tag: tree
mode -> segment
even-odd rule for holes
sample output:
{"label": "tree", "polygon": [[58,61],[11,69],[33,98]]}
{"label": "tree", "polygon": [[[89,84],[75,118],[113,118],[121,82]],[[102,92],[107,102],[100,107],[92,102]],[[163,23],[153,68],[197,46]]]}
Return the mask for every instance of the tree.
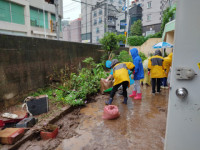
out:
{"label": "tree", "polygon": [[125,41],[126,37],[123,35],[117,35],[114,33],[107,33],[109,32],[105,33],[103,38],[99,40],[101,41],[98,41],[102,44],[102,48],[106,51],[106,54],[105,54],[108,59],[110,58],[111,53],[119,48],[119,42],[121,41]]}
{"label": "tree", "polygon": [[131,35],[134,36],[142,36],[142,24],[141,20],[137,20],[137,22],[136,20],[132,26],[131,24]]}
{"label": "tree", "polygon": [[172,19],[176,12],[176,7],[172,8],[168,7],[164,12],[163,14],[161,26],[161,34],[162,34],[165,28],[165,25]]}

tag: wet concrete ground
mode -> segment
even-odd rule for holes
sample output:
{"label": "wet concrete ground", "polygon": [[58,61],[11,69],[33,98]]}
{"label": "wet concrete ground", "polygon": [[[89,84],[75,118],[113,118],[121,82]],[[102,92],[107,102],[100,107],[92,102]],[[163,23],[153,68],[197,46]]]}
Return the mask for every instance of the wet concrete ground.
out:
{"label": "wet concrete ground", "polygon": [[[134,100],[129,98],[127,105],[121,103],[123,100],[123,96],[117,94],[114,98],[113,104],[118,106],[120,113],[120,117],[115,120],[102,120],[103,109],[105,105],[104,103],[109,97],[109,95],[98,95],[96,98],[97,102],[92,103],[88,104],[85,108],[81,109],[81,114],[83,114],[80,120],[80,123],[76,131],[78,135],[71,138],[63,140],[62,143],[56,150],[162,150],[164,146],[164,139],[165,135],[167,111],[168,97],[168,90],[162,90],[161,94],[154,95],[156,96],[151,95],[151,88],[145,86],[142,88],[143,96],[143,100]],[[132,87],[128,89],[128,94],[131,94]]]}

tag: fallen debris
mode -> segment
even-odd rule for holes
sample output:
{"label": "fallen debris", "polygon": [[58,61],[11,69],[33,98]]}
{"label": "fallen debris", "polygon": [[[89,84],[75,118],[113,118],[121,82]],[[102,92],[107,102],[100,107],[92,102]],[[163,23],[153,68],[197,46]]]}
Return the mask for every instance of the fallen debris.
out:
{"label": "fallen debris", "polygon": [[2,114],[2,117],[11,119],[15,119],[18,118],[18,115],[9,113],[6,113]]}
{"label": "fallen debris", "polygon": [[24,134],[25,129],[21,128],[7,128],[5,129],[0,131],[0,142],[3,144],[13,144],[21,138]]}
{"label": "fallen debris", "polygon": [[38,120],[32,117],[28,118],[26,118],[17,123],[16,126],[18,128],[28,128],[32,127],[36,124]]}
{"label": "fallen debris", "polygon": [[28,97],[24,100],[25,102],[25,106],[26,104],[27,111],[30,115],[30,116],[34,115],[32,116],[39,115],[45,113],[47,113],[49,110],[49,108],[48,95],[41,95],[37,97]]}
{"label": "fallen debris", "polygon": [[55,138],[57,136],[58,132],[58,127],[59,126],[50,124],[46,126],[44,126],[41,130],[40,135],[42,139],[47,140],[53,138]]}

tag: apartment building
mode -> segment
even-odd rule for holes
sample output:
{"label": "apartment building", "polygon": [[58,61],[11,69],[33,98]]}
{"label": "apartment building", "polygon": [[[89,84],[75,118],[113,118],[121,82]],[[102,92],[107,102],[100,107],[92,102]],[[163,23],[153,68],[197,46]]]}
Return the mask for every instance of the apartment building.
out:
{"label": "apartment building", "polygon": [[99,43],[99,39],[103,38],[104,34],[107,32],[117,32],[116,29],[116,23],[117,17],[116,17],[119,12],[116,8],[116,7],[111,4],[108,4],[104,2],[100,2],[102,3],[96,3],[98,4],[94,6],[92,10],[92,43]]}
{"label": "apartment building", "polygon": [[[109,18],[108,21],[110,24],[109,26],[111,30],[113,23],[113,16],[108,17],[109,14],[112,14],[111,11],[109,13],[109,9],[107,12],[107,8],[117,11],[121,10],[124,5],[125,1],[123,0],[81,0],[81,19],[82,17],[81,26],[81,36],[82,42],[89,43],[99,43],[97,42],[104,34],[106,29],[105,24],[106,19]],[[105,31],[101,33],[100,32],[100,31]]]}
{"label": "apartment building", "polygon": [[143,32],[143,36],[147,36],[151,34],[155,34],[155,33],[160,31],[161,25],[162,14],[163,12],[162,7],[162,1],[164,0],[142,0],[138,1],[142,4],[140,4],[143,10],[142,13],[143,16],[142,17]]}
{"label": "apartment building", "polygon": [[77,42],[81,42],[81,18],[77,18],[79,19],[76,19],[72,21],[68,22],[70,23],[66,25],[63,27],[63,40],[68,41]]}
{"label": "apartment building", "polygon": [[[55,12],[55,6],[47,3],[43,0],[0,0],[0,33],[7,34],[17,35],[28,36],[34,37],[49,38],[53,39],[57,37],[55,32],[51,32],[50,24],[50,20],[56,21]],[[63,17],[63,4],[62,0],[60,0],[59,3],[59,9],[58,7],[60,24],[61,24],[61,20]],[[62,37],[62,33],[61,32],[60,37]],[[61,30],[61,25],[60,28]]]}
{"label": "apartment building", "polygon": [[143,9],[142,13],[142,17],[143,31],[143,35],[146,36],[147,36],[151,34],[155,34],[155,33],[160,31],[161,27],[162,17],[164,11],[167,7],[171,7],[172,5],[176,3],[177,0],[136,0],[138,5],[139,4],[142,8]]}
{"label": "apartment building", "polygon": [[123,25],[126,24],[125,13],[126,12],[124,12],[117,14],[116,29],[118,33],[123,34],[125,30],[126,27],[130,27],[129,28],[128,30],[130,34],[130,30],[132,24],[133,25],[135,21],[143,19],[142,18],[142,8],[139,6],[141,5],[133,4],[129,10],[129,25],[125,25],[127,26]]}

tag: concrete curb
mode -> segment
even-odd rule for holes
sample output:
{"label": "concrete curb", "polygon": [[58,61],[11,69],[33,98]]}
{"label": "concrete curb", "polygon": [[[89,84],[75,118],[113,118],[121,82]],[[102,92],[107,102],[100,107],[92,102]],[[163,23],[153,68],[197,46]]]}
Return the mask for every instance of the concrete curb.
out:
{"label": "concrete curb", "polygon": [[22,139],[21,139],[13,145],[6,147],[5,147],[1,150],[5,150],[3,149],[6,148],[6,150],[16,150],[24,143],[29,140],[30,140],[35,137],[39,136],[39,132],[45,123],[46,124],[53,124],[61,118],[67,114],[73,111],[76,107],[70,106],[66,106],[68,107],[64,107],[59,114],[50,118],[48,118],[42,121],[38,124],[37,124],[31,129],[26,132]]}

